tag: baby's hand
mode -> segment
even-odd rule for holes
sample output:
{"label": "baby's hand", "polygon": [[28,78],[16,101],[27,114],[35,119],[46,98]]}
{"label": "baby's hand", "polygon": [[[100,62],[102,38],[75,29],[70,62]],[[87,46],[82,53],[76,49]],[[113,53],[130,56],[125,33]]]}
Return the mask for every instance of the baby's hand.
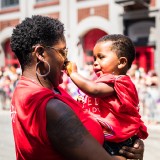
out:
{"label": "baby's hand", "polygon": [[76,64],[70,61],[69,60],[66,64],[66,68],[65,66],[66,70],[66,72],[68,76],[70,76],[72,72],[77,72],[77,68]]}
{"label": "baby's hand", "polygon": [[80,95],[78,95],[77,100],[77,102],[84,103],[84,96]]}

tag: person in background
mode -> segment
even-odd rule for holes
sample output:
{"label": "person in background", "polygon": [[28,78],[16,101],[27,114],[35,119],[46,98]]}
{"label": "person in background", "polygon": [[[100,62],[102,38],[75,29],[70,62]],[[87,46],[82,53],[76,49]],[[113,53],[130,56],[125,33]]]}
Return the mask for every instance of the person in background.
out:
{"label": "person in background", "polygon": [[159,78],[157,74],[154,70],[149,70],[147,75],[146,78],[145,84],[146,86],[146,92],[144,98],[144,105],[147,109],[148,113],[147,112],[148,119],[148,123],[151,124],[158,124],[156,123],[160,122],[160,115],[158,109],[158,104],[160,100],[160,83]]}
{"label": "person in background", "polygon": [[[17,160],[76,160],[115,160],[115,158],[111,156],[104,150],[102,146],[104,139],[102,129],[98,122],[93,119],[88,113],[85,113],[75,100],[63,89],[59,86],[63,81],[63,72],[65,69],[65,64],[67,60],[67,53],[66,42],[64,34],[64,25],[57,19],[38,15],[34,15],[30,18],[28,17],[14,28],[11,38],[11,47],[18,59],[22,70],[22,75],[18,82],[14,91],[11,103],[11,111],[12,125],[15,144],[16,156]],[[137,141],[134,147],[125,147],[122,151],[124,155],[131,159],[143,159],[144,145],[142,141]]]}
{"label": "person in background", "polygon": [[84,78],[81,74],[78,73],[76,64],[71,62],[67,62],[67,73],[72,80],[82,92],[86,94],[82,108],[91,114],[101,125],[103,129],[105,140],[104,147],[110,154],[115,156],[120,159],[126,159],[119,154],[119,150],[125,145],[128,146],[132,146],[137,138],[146,139],[148,136],[147,129],[143,122],[139,113],[139,101],[137,91],[134,84],[128,75],[125,75],[131,66],[133,61],[135,57],[135,49],[133,44],[131,40],[126,36],[118,34],[114,34],[112,35],[107,35],[99,39],[96,44],[93,50],[94,60],[93,68],[98,78],[95,81]]}

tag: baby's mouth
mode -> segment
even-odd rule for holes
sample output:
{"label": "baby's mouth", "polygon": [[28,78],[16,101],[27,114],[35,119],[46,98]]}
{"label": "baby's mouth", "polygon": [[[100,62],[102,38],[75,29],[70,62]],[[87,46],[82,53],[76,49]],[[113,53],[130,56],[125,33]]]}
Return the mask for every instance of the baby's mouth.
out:
{"label": "baby's mouth", "polygon": [[94,70],[95,74],[99,77],[101,75],[102,71],[100,70]]}

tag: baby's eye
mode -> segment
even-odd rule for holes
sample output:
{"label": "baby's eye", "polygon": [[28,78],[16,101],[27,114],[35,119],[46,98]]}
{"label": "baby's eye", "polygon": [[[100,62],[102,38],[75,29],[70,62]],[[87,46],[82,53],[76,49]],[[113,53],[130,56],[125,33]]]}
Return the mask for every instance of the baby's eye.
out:
{"label": "baby's eye", "polygon": [[105,57],[103,55],[99,55],[98,57],[99,59],[103,59]]}

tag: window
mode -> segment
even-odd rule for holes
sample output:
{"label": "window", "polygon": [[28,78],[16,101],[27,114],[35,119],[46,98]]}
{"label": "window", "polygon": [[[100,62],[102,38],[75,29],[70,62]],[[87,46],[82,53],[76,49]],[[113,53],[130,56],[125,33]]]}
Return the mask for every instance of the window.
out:
{"label": "window", "polygon": [[1,9],[2,8],[6,8],[11,7],[18,6],[19,2],[19,0],[0,0]]}

